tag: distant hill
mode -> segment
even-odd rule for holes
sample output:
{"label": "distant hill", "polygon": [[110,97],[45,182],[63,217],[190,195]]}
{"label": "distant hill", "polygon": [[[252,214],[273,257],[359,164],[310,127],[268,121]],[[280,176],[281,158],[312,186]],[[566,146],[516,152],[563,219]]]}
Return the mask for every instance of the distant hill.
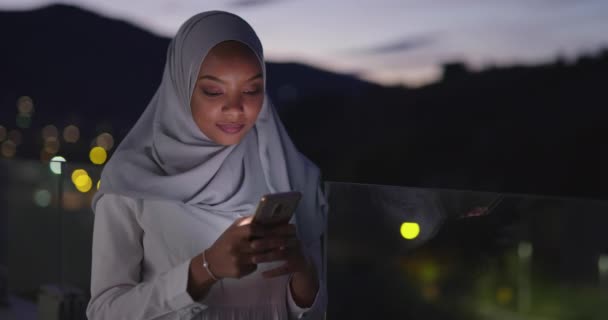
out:
{"label": "distant hill", "polygon": [[[13,124],[16,113],[15,102],[19,96],[26,95],[35,98],[36,110],[33,128],[50,123],[60,126],[76,123],[94,130],[97,125],[104,127],[111,125],[119,136],[125,133],[143,110],[159,84],[169,39],[155,36],[124,22],[106,18],[78,8],[62,5],[55,5],[31,11],[0,12],[0,36],[4,50],[0,50],[0,116],[1,122]],[[347,75],[338,74],[295,63],[268,63],[268,84],[270,93],[279,106],[284,101],[331,92],[341,92],[364,91],[378,86]]]}
{"label": "distant hill", "polygon": [[[608,158],[605,92],[608,57],[608,51],[592,56],[582,57],[574,63],[557,62],[528,67],[496,68],[476,73],[457,63],[446,65],[443,81],[422,88],[384,87],[360,80],[353,76],[333,73],[297,63],[268,63],[269,93],[276,103],[285,124],[298,147],[322,168],[326,179],[346,181],[418,186],[599,197],[608,199]],[[83,130],[81,143],[60,150],[74,160],[85,160],[91,139],[100,131],[111,131],[120,140],[144,109],[160,81],[168,39],[155,36],[124,22],[110,19],[74,7],[55,5],[27,12],[0,12],[0,125],[15,128],[16,100],[21,95],[31,96],[36,104],[32,127],[23,131],[27,143],[17,149],[20,157],[37,158],[41,147],[40,127],[52,123],[61,128],[68,124],[78,124]]]}

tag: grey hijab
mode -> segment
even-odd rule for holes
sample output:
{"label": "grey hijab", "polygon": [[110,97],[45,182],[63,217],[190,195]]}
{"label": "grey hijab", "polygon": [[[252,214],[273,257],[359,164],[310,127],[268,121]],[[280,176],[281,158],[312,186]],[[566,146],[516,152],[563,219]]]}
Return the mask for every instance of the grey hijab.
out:
{"label": "grey hijab", "polygon": [[303,196],[296,213],[299,238],[304,241],[315,241],[325,229],[327,207],[320,186],[320,174],[318,168],[295,148],[267,95],[255,125],[238,145],[223,146],[214,142],[204,135],[194,121],[190,107],[190,100],[203,59],[214,46],[224,41],[233,40],[246,44],[255,52],[261,64],[264,80],[266,76],[261,42],[249,24],[234,14],[218,11],[210,11],[195,15],[183,24],[169,45],[166,63],[160,86],[140,118],[119,146],[102,172],[100,188],[93,200],[92,207],[105,194],[118,194],[140,199],[151,199],[175,201],[197,207],[209,213],[229,215],[252,214],[261,191],[278,192],[294,190],[302,192]]}

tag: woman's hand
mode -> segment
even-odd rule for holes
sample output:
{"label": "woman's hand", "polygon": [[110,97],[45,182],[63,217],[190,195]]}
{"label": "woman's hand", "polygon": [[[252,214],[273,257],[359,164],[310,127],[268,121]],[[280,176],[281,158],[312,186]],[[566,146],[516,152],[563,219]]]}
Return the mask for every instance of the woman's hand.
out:
{"label": "woman's hand", "polygon": [[[310,307],[314,301],[319,288],[319,282],[317,273],[315,267],[310,258],[305,255],[302,249],[300,242],[296,236],[296,230],[294,225],[290,224],[275,227],[267,231],[270,234],[266,237],[286,239],[286,245],[273,249],[268,247],[266,252],[254,254],[252,258],[253,262],[258,263],[284,260],[286,262],[282,266],[264,272],[262,276],[269,278],[292,274],[290,286],[292,296],[297,305],[301,307]],[[264,246],[263,239],[252,241],[252,246],[255,248]]]}
{"label": "woman's hand", "polygon": [[[253,216],[249,216],[238,219],[220,235],[216,241],[205,251],[205,257],[209,270],[216,279],[227,278],[241,278],[257,270],[257,264],[253,258],[256,254],[260,254],[268,250],[276,250],[287,245],[287,239],[283,237],[273,236],[266,228],[252,223]],[[195,300],[203,298],[215,281],[203,266],[203,252],[191,259],[188,284],[188,291]],[[255,246],[252,245],[253,239],[258,239]]]}
{"label": "woman's hand", "polygon": [[[251,260],[254,263],[258,263],[278,261],[285,261],[285,264],[280,267],[264,272],[263,276],[268,278],[280,276],[296,272],[306,272],[312,265],[302,252],[300,243],[296,236],[296,230],[294,224],[283,224],[265,229],[266,236],[261,239],[256,239],[251,242],[251,246],[257,253],[252,255]],[[283,243],[285,245],[275,246],[279,243]]]}
{"label": "woman's hand", "polygon": [[[277,249],[286,245],[286,239],[278,237],[272,237],[264,227],[252,223],[253,216],[247,216],[249,217],[239,218],[228,228],[220,236],[206,252],[206,257],[210,270],[216,278],[241,278],[253,272],[257,269],[257,262],[252,258],[257,254],[263,253],[264,251]],[[254,241],[251,239],[260,239]],[[256,243],[255,247],[252,243]]]}

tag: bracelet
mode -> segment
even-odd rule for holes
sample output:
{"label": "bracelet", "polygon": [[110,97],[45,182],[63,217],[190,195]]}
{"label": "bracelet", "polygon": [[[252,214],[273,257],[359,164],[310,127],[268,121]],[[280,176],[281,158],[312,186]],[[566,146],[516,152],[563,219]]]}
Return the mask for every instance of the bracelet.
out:
{"label": "bracelet", "polygon": [[203,261],[203,266],[206,270],[210,276],[214,281],[219,281],[219,280],[211,271],[209,267],[209,265],[206,258],[206,251],[205,249],[202,253]]}

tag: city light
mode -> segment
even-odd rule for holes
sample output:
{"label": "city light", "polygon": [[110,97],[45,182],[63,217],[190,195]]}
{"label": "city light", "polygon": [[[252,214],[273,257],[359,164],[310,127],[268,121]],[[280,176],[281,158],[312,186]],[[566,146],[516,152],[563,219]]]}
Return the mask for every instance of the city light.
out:
{"label": "city light", "polygon": [[101,133],[96,139],[96,145],[103,148],[107,151],[111,150],[113,148],[114,144],[114,139],[112,135],[108,133]]}
{"label": "city light", "polygon": [[87,175],[88,177],[88,173],[83,169],[77,169],[72,172],[71,179],[74,184],[76,184],[76,180],[79,179],[77,178],[83,175]]}
{"label": "city light", "polygon": [[89,157],[92,163],[97,165],[101,165],[105,163],[107,159],[107,153],[105,149],[101,147],[93,147],[90,152]]}
{"label": "city light", "polygon": [[32,120],[30,115],[23,114],[19,114],[16,118],[16,126],[22,129],[26,129],[30,127],[31,125]]}
{"label": "city light", "polygon": [[513,289],[508,287],[501,287],[497,289],[496,298],[499,303],[504,305],[510,303],[513,299]]}
{"label": "city light", "polygon": [[44,190],[37,190],[34,194],[34,203],[40,207],[47,207],[50,205],[52,197],[50,192],[47,190],[42,189]]}
{"label": "city light", "polygon": [[28,96],[21,96],[17,101],[17,108],[20,115],[26,115],[31,116],[34,110],[34,106],[32,98]]}
{"label": "city light", "polygon": [[15,145],[16,146],[20,145],[22,142],[22,135],[20,131],[16,130],[11,130],[8,134],[8,139],[12,141]]}
{"label": "city light", "polygon": [[52,155],[56,154],[59,150],[60,146],[60,143],[57,137],[50,137],[44,141],[44,150],[48,153]]}
{"label": "city light", "polygon": [[522,259],[528,259],[532,256],[533,250],[533,248],[531,244],[527,242],[521,242],[518,246],[518,256]]}
{"label": "city light", "polygon": [[46,125],[42,130],[42,136],[45,141],[52,137],[57,138],[58,138],[58,129],[53,125]]}
{"label": "city light", "polygon": [[60,156],[56,156],[52,158],[49,165],[50,169],[53,173],[58,175],[62,173],[62,162],[66,162],[66,158]]}
{"label": "city light", "polygon": [[400,228],[400,232],[402,237],[408,240],[412,240],[419,236],[420,231],[420,227],[418,223],[412,222],[403,222]]}
{"label": "city light", "polygon": [[65,127],[63,132],[63,136],[64,140],[65,141],[69,143],[75,143],[79,140],[80,136],[80,131],[78,127],[74,125],[70,125],[66,127]]}
{"label": "city light", "polygon": [[3,157],[8,158],[12,158],[16,153],[16,145],[13,141],[9,140],[7,140],[2,143],[1,148],[1,153]]}
{"label": "city light", "polygon": [[91,190],[92,186],[92,182],[91,178],[87,175],[81,175],[77,177],[77,178],[74,182],[75,185],[77,190],[83,193],[85,193]]}
{"label": "city light", "polygon": [[598,269],[600,273],[600,274],[604,275],[608,274],[608,255],[600,255],[598,259]]}

